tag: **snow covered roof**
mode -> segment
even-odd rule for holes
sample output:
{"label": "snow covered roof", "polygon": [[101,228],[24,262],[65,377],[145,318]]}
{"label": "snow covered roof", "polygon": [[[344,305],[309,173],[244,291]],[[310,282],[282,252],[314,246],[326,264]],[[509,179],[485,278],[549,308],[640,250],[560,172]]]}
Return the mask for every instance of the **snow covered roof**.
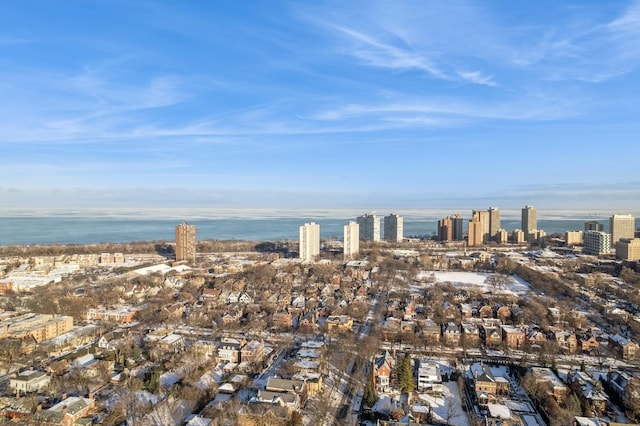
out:
{"label": "snow covered roof", "polygon": [[226,393],[230,394],[235,392],[236,390],[233,384],[229,383],[225,383],[218,388],[218,391],[222,393]]}
{"label": "snow covered roof", "polygon": [[316,350],[310,349],[302,349],[298,352],[298,356],[301,358],[311,358],[315,359],[320,357],[320,353]]}
{"label": "snow covered roof", "polygon": [[506,405],[489,403],[487,406],[487,408],[492,418],[511,419],[513,416],[510,409]]}
{"label": "snow covered roof", "polygon": [[186,425],[187,426],[210,426],[214,420],[206,418],[198,416],[194,416]]}
{"label": "snow covered roof", "polygon": [[301,344],[302,349],[303,348],[314,349],[319,349],[323,347],[324,347],[324,342],[318,341],[306,341]]}
{"label": "snow covered roof", "polygon": [[597,418],[592,418],[582,417],[576,416],[574,419],[579,426],[603,426],[603,422],[602,424]]}

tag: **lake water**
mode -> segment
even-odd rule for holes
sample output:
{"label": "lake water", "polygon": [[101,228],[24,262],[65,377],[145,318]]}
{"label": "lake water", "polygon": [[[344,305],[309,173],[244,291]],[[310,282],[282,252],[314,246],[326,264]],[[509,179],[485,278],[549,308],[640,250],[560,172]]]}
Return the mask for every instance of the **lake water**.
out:
{"label": "lake water", "polygon": [[[299,225],[313,221],[319,224],[322,238],[342,238],[344,225],[362,212],[344,211],[288,212],[238,211],[237,216],[230,210],[216,211],[209,215],[199,212],[146,210],[121,213],[86,211],[47,213],[41,216],[36,212],[16,214],[12,212],[0,212],[0,245],[15,244],[45,244],[49,243],[76,244],[87,244],[105,242],[118,243],[136,241],[175,240],[175,225],[185,220],[197,226],[197,239],[230,239],[260,241],[297,239]],[[539,212],[538,228],[545,230],[548,234],[583,229],[585,220],[597,220],[608,228],[608,217],[591,214],[563,212],[544,220]],[[437,232],[437,219],[452,214],[439,211],[412,211],[406,215],[399,211],[404,218],[404,236],[432,235]],[[519,210],[504,214],[500,226],[509,232],[520,227]]]}

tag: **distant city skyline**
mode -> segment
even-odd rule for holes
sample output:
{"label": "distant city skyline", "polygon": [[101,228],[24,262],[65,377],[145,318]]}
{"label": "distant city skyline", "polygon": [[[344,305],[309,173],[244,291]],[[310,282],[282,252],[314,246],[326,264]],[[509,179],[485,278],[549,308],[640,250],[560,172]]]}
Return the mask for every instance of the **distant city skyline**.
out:
{"label": "distant city skyline", "polygon": [[210,4],[205,2],[134,2],[118,0],[92,3],[56,2],[38,4],[37,14],[31,2],[8,2],[0,16],[0,153],[0,209],[201,207],[222,208],[346,208],[397,211],[407,208],[428,208],[473,209],[497,205],[501,211],[533,204],[541,213],[545,209],[603,209],[622,213],[640,211],[640,181],[637,172],[640,97],[640,1],[583,2],[525,2],[506,7],[500,2],[379,1]]}

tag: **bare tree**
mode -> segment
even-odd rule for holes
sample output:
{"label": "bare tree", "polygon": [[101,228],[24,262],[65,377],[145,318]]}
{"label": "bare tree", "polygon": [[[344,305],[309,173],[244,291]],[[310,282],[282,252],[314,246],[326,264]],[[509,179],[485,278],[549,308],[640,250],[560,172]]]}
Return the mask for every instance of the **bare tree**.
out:
{"label": "bare tree", "polygon": [[446,424],[450,426],[452,419],[453,419],[461,414],[461,411],[459,407],[455,402],[455,398],[448,398],[445,403],[446,413],[445,411],[445,416]]}

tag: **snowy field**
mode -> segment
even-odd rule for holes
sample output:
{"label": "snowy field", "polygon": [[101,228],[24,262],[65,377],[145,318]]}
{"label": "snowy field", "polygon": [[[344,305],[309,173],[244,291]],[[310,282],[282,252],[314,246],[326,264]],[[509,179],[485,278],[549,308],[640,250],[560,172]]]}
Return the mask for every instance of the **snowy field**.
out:
{"label": "snowy field", "polygon": [[499,288],[487,282],[487,278],[497,274],[473,272],[443,271],[436,271],[434,272],[423,272],[418,275],[417,279],[434,281],[437,283],[449,283],[458,288],[483,292],[505,294],[520,295],[530,291],[530,287],[528,283],[517,276],[508,276],[509,283]]}

